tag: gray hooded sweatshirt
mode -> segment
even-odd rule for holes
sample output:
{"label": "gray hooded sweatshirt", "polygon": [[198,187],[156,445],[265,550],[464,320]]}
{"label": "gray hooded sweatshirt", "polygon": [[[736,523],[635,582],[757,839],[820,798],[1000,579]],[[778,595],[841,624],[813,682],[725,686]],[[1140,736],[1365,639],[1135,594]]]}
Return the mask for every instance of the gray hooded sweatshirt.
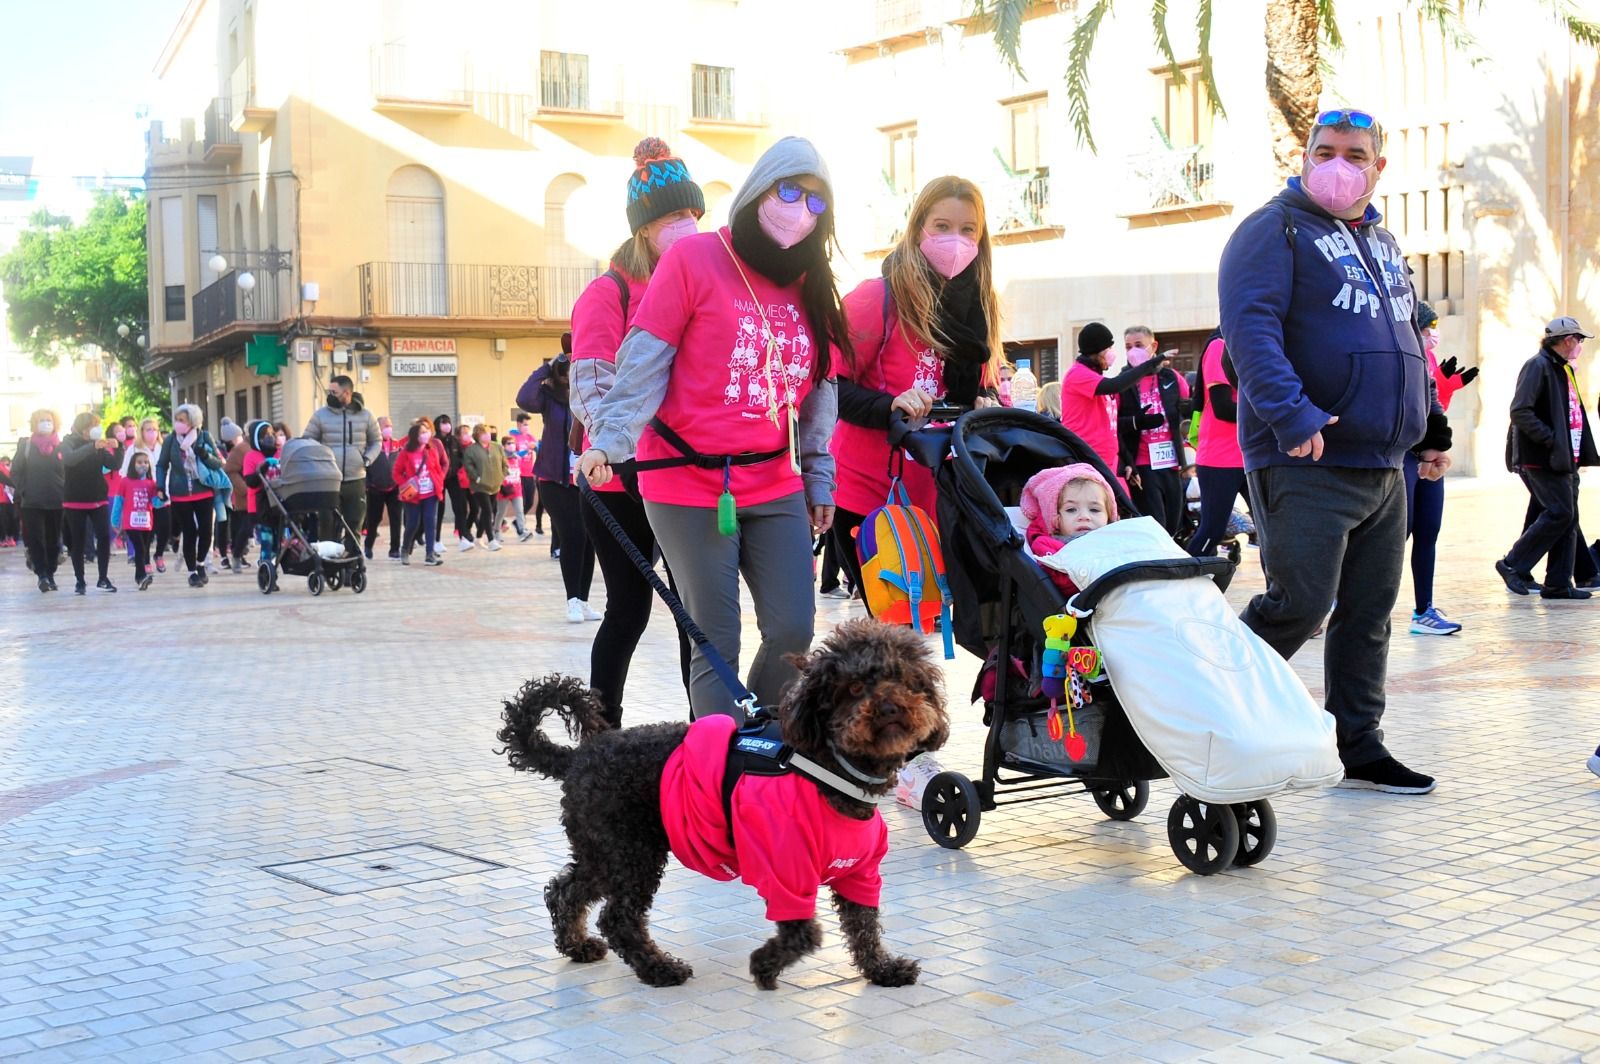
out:
{"label": "gray hooded sweatshirt", "polygon": [[[633,458],[639,437],[666,397],[677,348],[635,326],[618,349],[615,383],[597,404],[584,411],[575,404],[573,413],[586,423],[593,446],[604,452],[611,463]],[[837,393],[833,377],[816,384],[799,407],[799,444],[805,497],[808,505],[832,505],[836,466],[829,448],[837,417]],[[782,138],[762,155],[731,202],[729,218],[760,198],[779,180],[806,175],[815,176],[824,183],[831,201],[831,181],[825,164],[810,141],[794,136]]]}

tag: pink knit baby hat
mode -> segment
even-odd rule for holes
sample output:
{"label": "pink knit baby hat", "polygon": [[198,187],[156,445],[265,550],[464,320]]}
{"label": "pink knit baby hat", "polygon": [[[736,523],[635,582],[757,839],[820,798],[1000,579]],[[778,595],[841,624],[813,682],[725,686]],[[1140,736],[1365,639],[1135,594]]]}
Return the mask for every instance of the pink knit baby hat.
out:
{"label": "pink knit baby hat", "polygon": [[1108,521],[1117,520],[1115,494],[1099,471],[1087,463],[1076,463],[1042,470],[1029,479],[1024,487],[1020,502],[1021,511],[1030,524],[1040,519],[1050,534],[1056,533],[1060,492],[1069,482],[1081,479],[1092,480],[1105,489],[1110,503]]}

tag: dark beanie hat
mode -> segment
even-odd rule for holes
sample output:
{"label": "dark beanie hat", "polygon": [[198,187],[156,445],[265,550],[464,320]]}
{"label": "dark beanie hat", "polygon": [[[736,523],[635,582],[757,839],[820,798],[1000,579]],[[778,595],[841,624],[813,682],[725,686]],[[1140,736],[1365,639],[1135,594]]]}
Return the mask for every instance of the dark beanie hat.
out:
{"label": "dark beanie hat", "polygon": [[1416,324],[1418,328],[1425,329],[1435,326],[1439,319],[1439,315],[1431,305],[1425,301],[1419,301],[1416,312]]}
{"label": "dark beanie hat", "polygon": [[1099,322],[1091,322],[1078,333],[1077,343],[1079,355],[1097,354],[1114,345],[1115,339],[1108,327]]}
{"label": "dark beanie hat", "polygon": [[690,177],[688,169],[682,160],[673,156],[667,144],[659,138],[650,137],[641,141],[634,150],[635,171],[628,183],[627,215],[633,234],[650,222],[672,212],[686,208],[694,210],[697,216],[704,216],[705,206],[702,190]]}

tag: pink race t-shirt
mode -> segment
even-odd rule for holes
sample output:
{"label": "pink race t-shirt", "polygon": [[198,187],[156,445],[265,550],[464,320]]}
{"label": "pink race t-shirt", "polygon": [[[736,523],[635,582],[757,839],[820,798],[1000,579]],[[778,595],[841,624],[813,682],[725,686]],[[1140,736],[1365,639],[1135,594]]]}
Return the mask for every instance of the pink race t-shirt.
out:
{"label": "pink race t-shirt", "polygon": [[880,864],[888,849],[887,826],[876,809],[868,820],[855,820],[834,810],[811,781],[795,773],[776,776],[744,775],[735,786],[730,803],[733,820],[732,847],[722,804],[722,789],[729,748],[736,724],[732,717],[714,714],[694,722],[664,768],[660,791],[663,823],[672,852],[685,867],[724,882],[740,876],[767,902],[766,919],[777,921],[813,918],[820,886],[827,884],[848,900],[870,907],[878,907],[881,891]]}
{"label": "pink race t-shirt", "polygon": [[[592,358],[615,364],[616,353],[633,322],[649,284],[649,279],[638,279],[625,274],[614,263],[611,268],[621,275],[627,287],[627,313],[623,308],[623,292],[614,278],[603,275],[590,283],[579,296],[572,310],[573,362]],[[619,492],[626,490],[622,478],[614,478],[596,491]],[[591,441],[585,432],[582,447],[587,450]],[[527,460],[531,469],[533,457],[531,450]],[[575,395],[574,404],[579,401]]]}
{"label": "pink race t-shirt", "polygon": [[[839,364],[838,371],[859,386],[896,395],[914,386],[936,399],[944,396],[943,361],[936,352],[914,341],[890,307],[885,338],[884,300],[886,283],[882,278],[865,281],[843,299],[842,304],[854,350],[853,365]],[[865,515],[886,503],[890,482],[889,470],[891,454],[886,431],[851,424],[839,419],[830,446],[836,462],[835,504],[850,512]],[[932,472],[907,458],[902,463],[902,479],[914,505],[933,515],[936,497]]]}
{"label": "pink race t-shirt", "polygon": [[[785,452],[768,462],[732,467],[731,486],[739,506],[751,506],[802,491],[802,481],[788,461],[787,406],[797,411],[810,390],[814,340],[804,319],[800,282],[780,287],[735,258],[723,241],[731,241],[727,228],[682,239],[661,259],[632,324],[677,348],[665,399],[655,415],[702,455],[731,455],[749,452]],[[723,490],[723,471],[686,466],[639,472],[640,492],[649,501],[701,507],[714,507]],[[639,461],[679,456],[680,452],[647,426],[636,447]]]}
{"label": "pink race t-shirt", "polygon": [[1075,361],[1063,380],[1061,393],[1062,423],[1086,442],[1112,472],[1118,469],[1118,444],[1116,432],[1117,399],[1115,394],[1097,395],[1096,390],[1105,379],[1102,375],[1080,361]]}
{"label": "pink race t-shirt", "polygon": [[[1163,419],[1158,426],[1141,430],[1135,458],[1135,466],[1159,470],[1177,468],[1181,463],[1178,441],[1174,441],[1161,396],[1162,374],[1158,372],[1139,381],[1135,390],[1138,399],[1140,412],[1159,415]],[[1166,378],[1178,392],[1180,400],[1188,397],[1187,385],[1181,375],[1173,374]]]}
{"label": "pink race t-shirt", "polygon": [[[1195,464],[1199,466],[1234,469],[1243,468],[1244,463],[1239,441],[1237,424],[1219,419],[1208,397],[1202,415]],[[1202,357],[1201,380],[1208,393],[1217,383],[1227,387],[1227,378],[1223,369],[1224,341],[1219,338],[1209,343]],[[1238,402],[1237,390],[1230,387],[1234,400]]]}

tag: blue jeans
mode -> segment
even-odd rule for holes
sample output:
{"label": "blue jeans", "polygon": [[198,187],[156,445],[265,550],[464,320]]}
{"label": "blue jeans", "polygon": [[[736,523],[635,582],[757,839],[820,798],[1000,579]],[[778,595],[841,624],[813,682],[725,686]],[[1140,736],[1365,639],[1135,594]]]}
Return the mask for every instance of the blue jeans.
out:
{"label": "blue jeans", "polygon": [[409,554],[416,542],[419,524],[423,533],[426,555],[431,556],[436,553],[436,537],[438,526],[439,499],[432,495],[405,504],[405,529],[402,553]]}

